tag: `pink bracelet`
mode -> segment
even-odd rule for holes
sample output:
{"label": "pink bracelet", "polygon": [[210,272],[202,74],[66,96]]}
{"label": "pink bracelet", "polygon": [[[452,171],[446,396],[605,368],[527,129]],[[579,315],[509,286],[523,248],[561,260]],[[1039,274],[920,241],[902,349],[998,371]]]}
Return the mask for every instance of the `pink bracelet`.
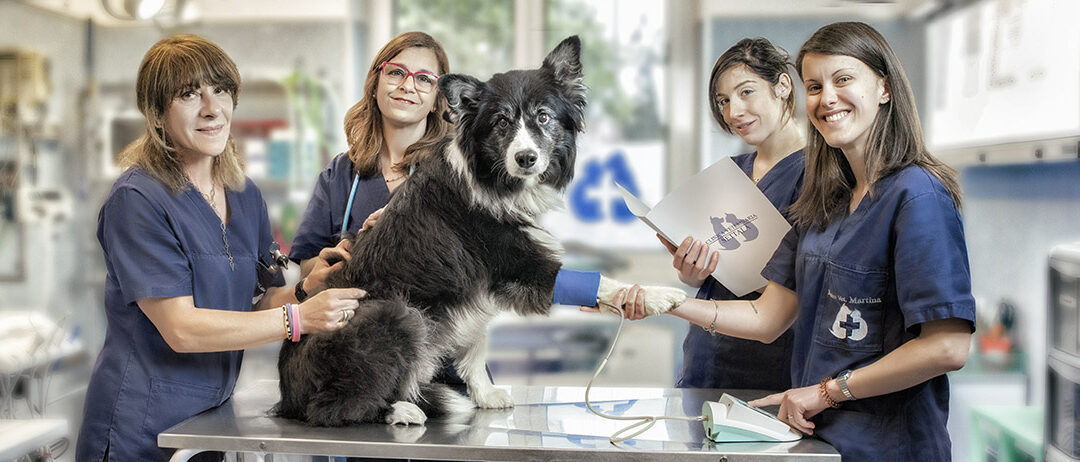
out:
{"label": "pink bracelet", "polygon": [[295,304],[287,304],[289,310],[292,315],[293,327],[291,334],[292,334],[291,341],[296,342],[300,341],[301,329],[301,322],[299,310],[299,306]]}

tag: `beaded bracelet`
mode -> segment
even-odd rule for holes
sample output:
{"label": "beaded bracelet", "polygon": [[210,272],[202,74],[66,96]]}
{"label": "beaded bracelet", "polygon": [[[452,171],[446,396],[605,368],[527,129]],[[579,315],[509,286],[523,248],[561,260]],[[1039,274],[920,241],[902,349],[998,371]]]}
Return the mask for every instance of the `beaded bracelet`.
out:
{"label": "beaded bracelet", "polygon": [[281,308],[283,312],[283,324],[286,334],[285,338],[287,339],[291,338],[291,334],[292,330],[291,321],[289,312],[286,306],[282,304]]}
{"label": "beaded bracelet", "polygon": [[840,404],[834,401],[829,395],[827,389],[827,382],[833,378],[826,376],[821,380],[819,387],[819,391],[825,402],[832,408],[839,408]]}

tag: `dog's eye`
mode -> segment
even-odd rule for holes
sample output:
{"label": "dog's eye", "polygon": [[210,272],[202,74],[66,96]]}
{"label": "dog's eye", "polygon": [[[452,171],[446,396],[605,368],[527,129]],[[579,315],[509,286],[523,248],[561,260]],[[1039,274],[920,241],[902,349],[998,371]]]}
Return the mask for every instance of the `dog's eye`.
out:
{"label": "dog's eye", "polygon": [[509,126],[509,122],[507,119],[503,118],[497,122],[497,127],[500,129],[505,129]]}
{"label": "dog's eye", "polygon": [[549,123],[550,117],[547,113],[541,112],[537,117],[537,122],[542,125]]}

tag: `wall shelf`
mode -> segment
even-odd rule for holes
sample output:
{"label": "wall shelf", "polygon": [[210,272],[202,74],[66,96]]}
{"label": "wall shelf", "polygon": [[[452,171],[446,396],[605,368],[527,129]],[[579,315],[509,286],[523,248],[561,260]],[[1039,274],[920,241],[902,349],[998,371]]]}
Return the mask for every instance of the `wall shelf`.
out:
{"label": "wall shelf", "polygon": [[1018,164],[1038,162],[1075,160],[1080,159],[1080,135],[1029,141],[1004,143],[990,145],[931,150],[935,156],[954,167],[959,168],[968,166]]}

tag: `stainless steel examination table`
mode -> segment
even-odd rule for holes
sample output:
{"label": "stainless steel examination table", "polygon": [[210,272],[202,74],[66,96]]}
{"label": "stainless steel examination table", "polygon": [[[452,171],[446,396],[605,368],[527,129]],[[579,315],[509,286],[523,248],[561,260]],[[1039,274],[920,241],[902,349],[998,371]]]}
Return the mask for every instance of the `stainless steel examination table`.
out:
{"label": "stainless steel examination table", "polygon": [[[705,438],[701,422],[658,421],[651,429],[629,441],[613,445],[607,437],[633,422],[608,420],[591,413],[584,404],[585,387],[507,386],[517,406],[503,410],[478,410],[468,417],[431,419],[423,426],[396,426],[381,424],[364,424],[338,428],[309,427],[291,420],[267,416],[267,412],[280,398],[276,381],[261,381],[237,391],[226,404],[196,416],[159,434],[158,443],[163,447],[180,449],[172,459],[181,462],[204,450],[251,453],[260,461],[267,454],[291,454],[449,460],[586,460],[590,462],[651,460],[690,461],[840,461],[840,456],[831,446],[819,440],[807,439],[790,443],[713,443]],[[589,396],[594,408],[611,415],[700,415],[702,401],[719,399],[720,390],[660,388],[593,388]],[[728,391],[741,398],[752,399],[765,395],[761,391]]]}

